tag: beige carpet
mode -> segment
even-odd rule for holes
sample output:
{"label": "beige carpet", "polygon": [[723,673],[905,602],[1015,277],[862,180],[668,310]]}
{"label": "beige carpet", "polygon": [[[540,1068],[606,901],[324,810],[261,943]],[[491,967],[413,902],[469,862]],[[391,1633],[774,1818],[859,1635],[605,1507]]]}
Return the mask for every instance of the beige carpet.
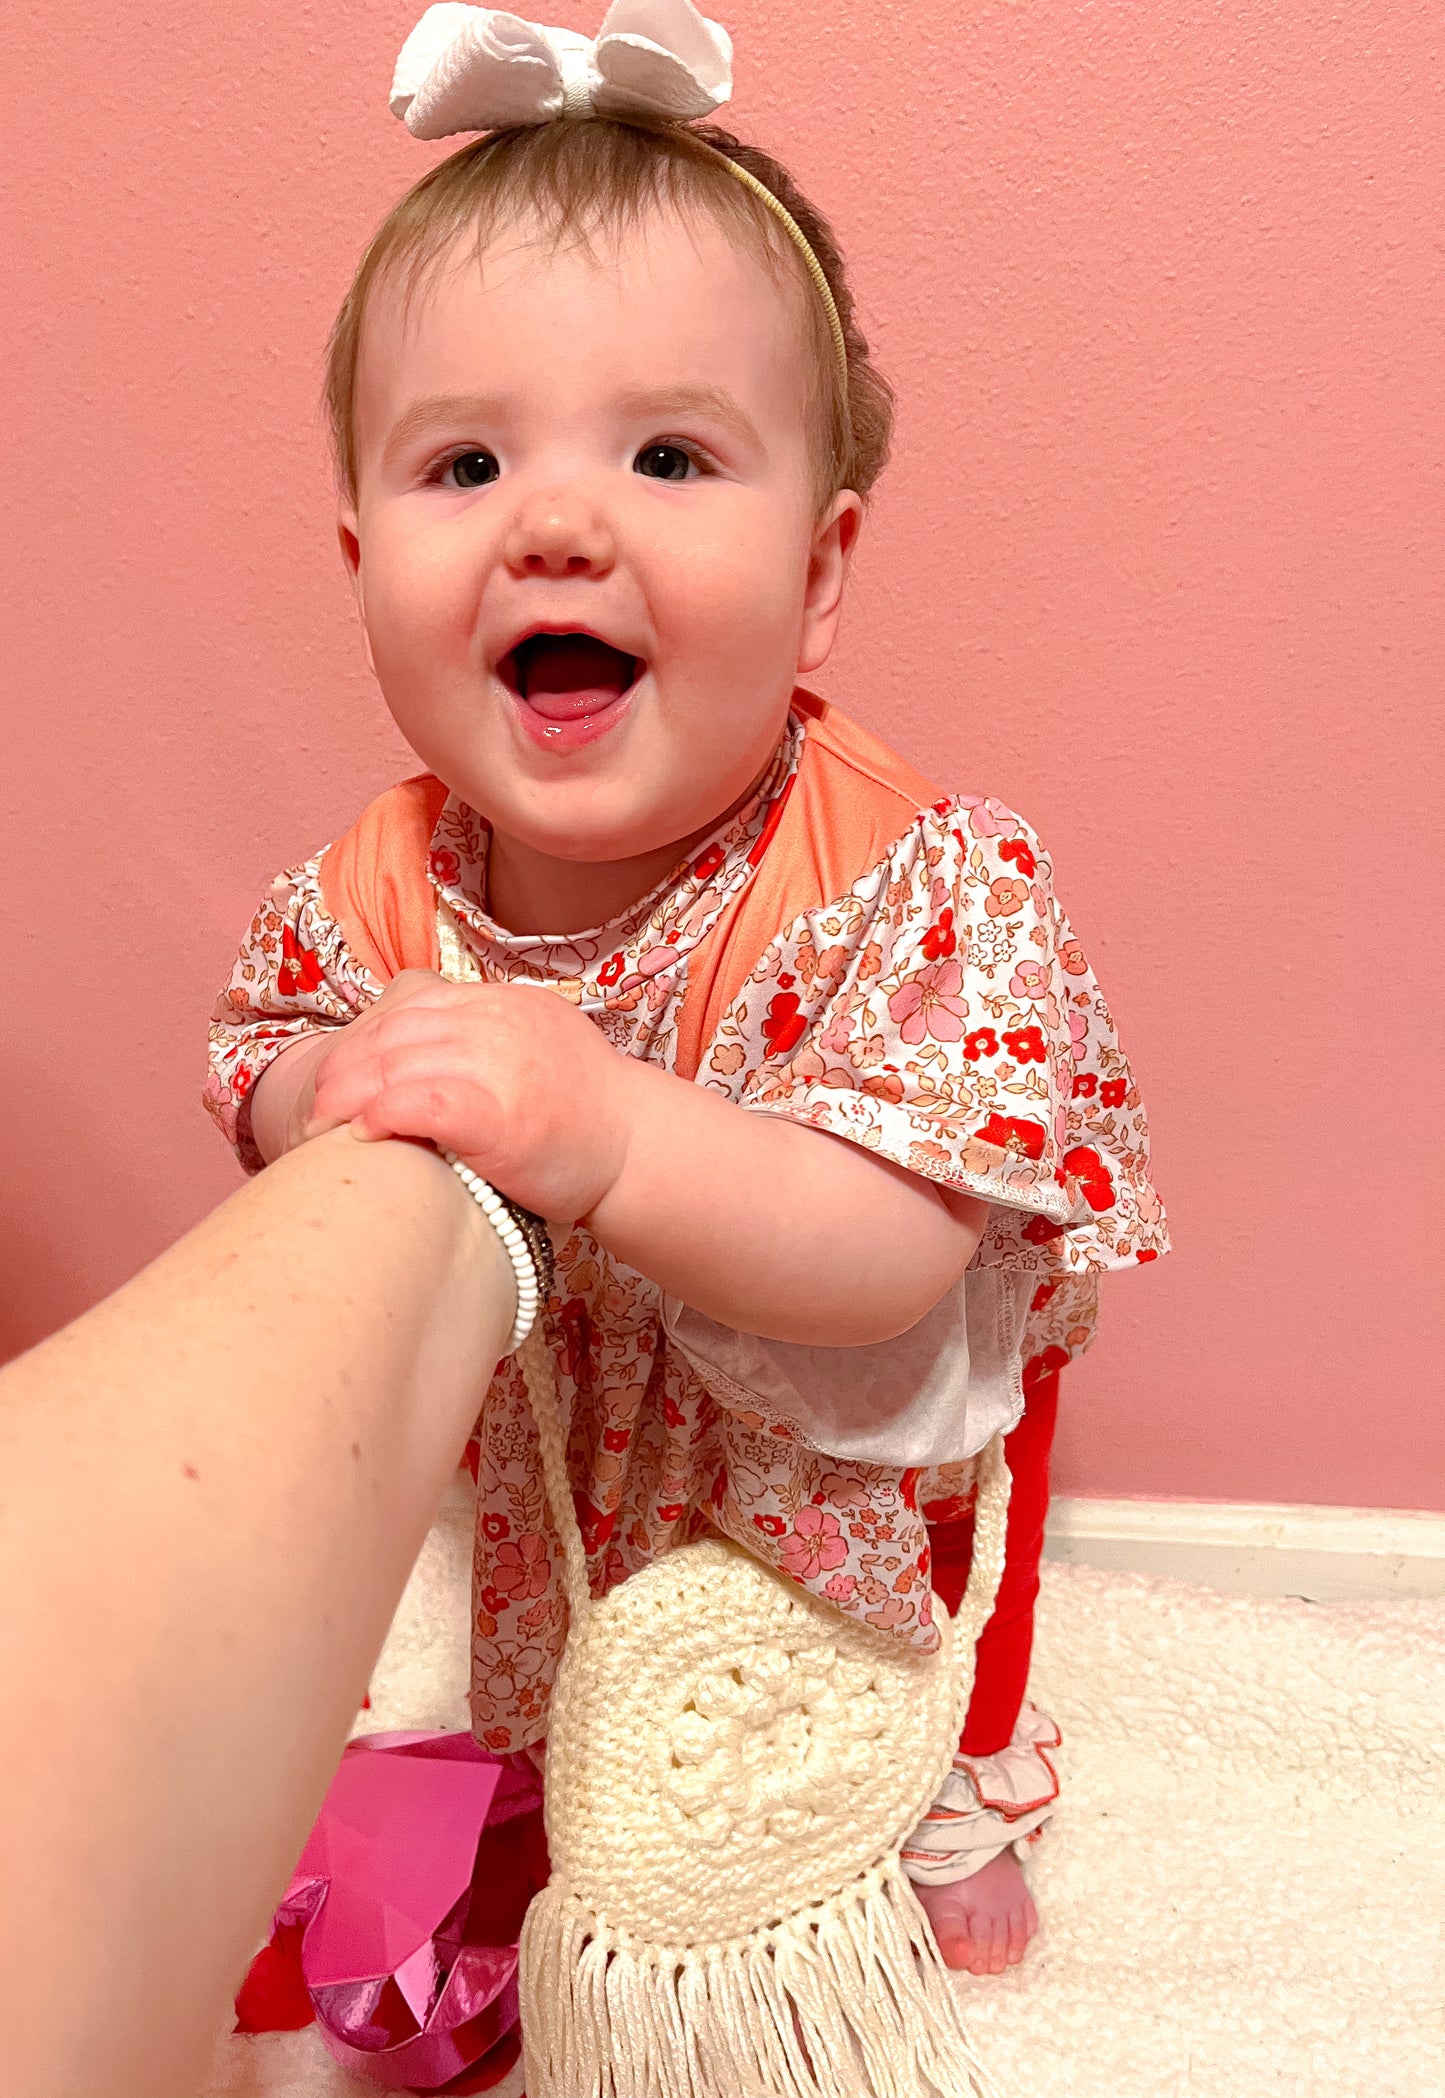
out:
{"label": "beige carpet", "polygon": [[[1044,1925],[1022,1968],[992,1980],[962,1980],[981,2049],[1013,2098],[1445,2098],[1445,1602],[1330,1605],[1243,1599],[1145,1577],[1046,1566],[1033,1690],[1064,1728],[1062,1809],[1029,1868]],[[369,1726],[463,1726],[468,1516],[460,1493],[444,1509],[405,1599],[374,1683]],[[377,2089],[341,2072],[310,2033],[222,2041],[203,2098],[358,2098]]]}

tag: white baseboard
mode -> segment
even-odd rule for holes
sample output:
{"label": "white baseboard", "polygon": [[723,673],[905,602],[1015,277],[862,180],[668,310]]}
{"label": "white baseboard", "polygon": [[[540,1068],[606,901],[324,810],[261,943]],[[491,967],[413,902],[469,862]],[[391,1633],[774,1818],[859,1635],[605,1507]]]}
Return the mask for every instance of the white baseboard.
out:
{"label": "white baseboard", "polygon": [[1202,1584],[1226,1592],[1264,1596],[1301,1596],[1311,1601],[1445,1596],[1445,1514],[1346,1507],[1136,1499],[1060,1498],[1051,1503],[1045,1549],[1046,1559],[1156,1575]]}

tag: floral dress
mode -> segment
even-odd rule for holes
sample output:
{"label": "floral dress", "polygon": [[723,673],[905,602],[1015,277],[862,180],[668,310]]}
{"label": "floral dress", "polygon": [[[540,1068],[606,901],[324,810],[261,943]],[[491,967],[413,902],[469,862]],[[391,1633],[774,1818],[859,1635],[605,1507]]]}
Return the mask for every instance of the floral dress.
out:
{"label": "floral dress", "polygon": [[[829,903],[781,926],[711,1038],[695,1081],[748,1108],[833,1132],[939,1184],[983,1196],[991,1208],[973,1267],[907,1346],[828,1350],[787,1347],[714,1327],[607,1252],[580,1226],[562,1232],[545,1326],[570,1424],[569,1466],[595,1593],[602,1593],[676,1543],[716,1528],[836,1606],[924,1653],[936,1649],[925,1517],[966,1505],[973,1453],[1018,1418],[1026,1364],[1068,1359],[1090,1340],[1098,1273],[1152,1259],[1165,1247],[1161,1208],[1149,1182],[1144,1114],[1101,994],[1052,892],[1049,858],[1023,822],[996,802],[957,796],[923,808],[882,858]],[[440,804],[427,870],[438,908],[483,980],[551,983],[587,1013],[619,1051],[673,1069],[689,957],[755,873],[794,780],[808,725],[794,714],[759,791],[657,889],[605,926],[565,936],[508,933],[486,914],[487,824],[454,795]],[[536,1441],[519,1369],[506,1359],[479,1400],[472,1659],[473,1726],[482,1744],[504,1752],[539,1742],[565,1633],[558,1544],[545,1505]],[[322,855],[282,875],[260,906],[213,1019],[206,1103],[249,1171],[259,1167],[246,1104],[259,1074],[297,1036],[349,1023],[383,988],[328,907]],[[833,1390],[844,1391],[843,1424],[823,1443]]]}

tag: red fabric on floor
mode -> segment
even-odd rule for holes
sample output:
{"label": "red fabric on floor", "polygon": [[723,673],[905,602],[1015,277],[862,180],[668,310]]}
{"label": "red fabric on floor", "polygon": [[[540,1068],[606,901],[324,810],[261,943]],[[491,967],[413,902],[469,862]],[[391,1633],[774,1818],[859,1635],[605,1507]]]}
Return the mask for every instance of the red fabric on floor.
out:
{"label": "red fabric on floor", "polygon": [[[1005,1565],[995,1606],[978,1643],[974,1690],[960,1744],[963,1753],[980,1756],[996,1753],[1009,1743],[1023,1702],[1031,1655],[1034,1613],[1049,1496],[1049,1466],[1057,1415],[1060,1371],[1037,1372],[1032,1361],[1024,1369],[1025,1411],[1004,1446],[1011,1477]],[[956,1610],[965,1590],[972,1556],[974,1518],[970,1515],[928,1526],[934,1588],[951,1613]]]}

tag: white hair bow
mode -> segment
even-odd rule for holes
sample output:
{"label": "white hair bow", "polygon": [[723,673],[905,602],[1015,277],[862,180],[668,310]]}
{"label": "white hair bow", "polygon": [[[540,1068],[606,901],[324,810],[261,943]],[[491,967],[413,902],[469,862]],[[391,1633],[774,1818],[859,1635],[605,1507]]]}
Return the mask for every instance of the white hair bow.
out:
{"label": "white hair bow", "polygon": [[732,44],[724,28],[705,18],[686,0],[612,0],[595,41],[571,31],[530,23],[508,12],[446,1],[429,7],[402,47],[393,81],[389,107],[416,137],[430,141],[456,133],[542,123],[559,116],[650,117],[678,123],[710,114],[730,96]]}

